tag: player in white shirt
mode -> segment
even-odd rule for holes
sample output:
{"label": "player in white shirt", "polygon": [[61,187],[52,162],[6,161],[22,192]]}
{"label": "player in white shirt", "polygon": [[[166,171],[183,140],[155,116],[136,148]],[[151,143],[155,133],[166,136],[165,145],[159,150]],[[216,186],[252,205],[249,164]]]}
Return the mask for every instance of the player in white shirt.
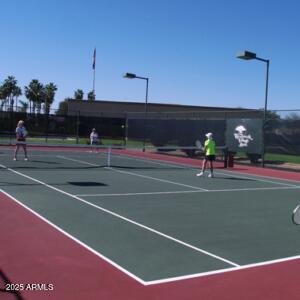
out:
{"label": "player in white shirt", "polygon": [[24,151],[25,156],[24,160],[26,161],[28,160],[27,153],[26,144],[26,140],[27,132],[25,127],[24,126],[24,121],[22,120],[20,120],[17,125],[16,130],[16,146],[14,155],[14,159],[16,162],[17,158],[17,155],[20,147],[22,147]]}
{"label": "player in white shirt", "polygon": [[94,147],[97,145],[98,141],[98,135],[95,128],[93,128],[91,134],[90,133],[90,138],[91,152],[93,152],[94,148],[96,153],[97,151],[98,150]]}

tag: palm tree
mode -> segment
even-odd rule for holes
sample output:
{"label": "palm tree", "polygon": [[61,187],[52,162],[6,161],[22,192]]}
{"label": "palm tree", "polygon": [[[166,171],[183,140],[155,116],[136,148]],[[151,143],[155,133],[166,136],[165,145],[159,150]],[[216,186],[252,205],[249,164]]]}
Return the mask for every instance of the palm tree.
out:
{"label": "palm tree", "polygon": [[20,87],[16,86],[16,87],[13,92],[13,95],[16,99],[15,104],[16,110],[17,112],[18,102],[18,97],[22,95],[22,91]]}
{"label": "palm tree", "polygon": [[35,113],[37,107],[37,111],[40,112],[43,95],[42,96],[43,86],[37,79],[33,79],[29,84],[28,86],[25,86],[25,95],[26,97],[29,101],[30,113],[33,112]]}
{"label": "palm tree", "polygon": [[8,78],[4,80],[4,82],[2,86],[1,87],[1,96],[4,100],[4,102],[9,104],[9,108],[12,112],[13,110],[15,99],[13,98],[17,97],[16,98],[22,94],[21,88],[17,86],[17,81],[14,76],[8,76]]}
{"label": "palm tree", "polygon": [[95,96],[94,91],[90,91],[88,94],[88,100],[93,101],[95,100]]}
{"label": "palm tree", "polygon": [[79,100],[83,100],[84,94],[83,90],[79,89],[77,89],[74,93],[74,99]]}
{"label": "palm tree", "polygon": [[1,104],[0,109],[2,112],[5,102],[6,98],[5,93],[5,91],[2,84],[0,87],[0,100],[2,101]]}
{"label": "palm tree", "polygon": [[50,109],[51,105],[54,101],[55,93],[57,90],[57,86],[53,83],[51,82],[44,87],[43,92],[44,108],[44,112],[47,114],[49,114]]}
{"label": "palm tree", "polygon": [[4,80],[4,82],[2,86],[3,90],[3,94],[5,98],[5,103],[8,104],[10,110],[12,111],[13,105],[13,90],[15,89],[17,82],[17,80],[12,76],[8,76],[8,78]]}
{"label": "palm tree", "polygon": [[20,108],[20,112],[27,112],[28,107],[28,103],[24,101],[21,100],[20,102],[21,106]]}

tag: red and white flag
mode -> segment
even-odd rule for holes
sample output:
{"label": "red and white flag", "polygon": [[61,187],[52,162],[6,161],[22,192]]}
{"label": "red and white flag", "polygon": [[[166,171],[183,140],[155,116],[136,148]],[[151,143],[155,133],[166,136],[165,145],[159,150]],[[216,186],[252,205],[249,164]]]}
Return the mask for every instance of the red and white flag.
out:
{"label": "red and white flag", "polygon": [[93,58],[93,63],[92,67],[95,71],[96,61],[96,48],[94,49]]}

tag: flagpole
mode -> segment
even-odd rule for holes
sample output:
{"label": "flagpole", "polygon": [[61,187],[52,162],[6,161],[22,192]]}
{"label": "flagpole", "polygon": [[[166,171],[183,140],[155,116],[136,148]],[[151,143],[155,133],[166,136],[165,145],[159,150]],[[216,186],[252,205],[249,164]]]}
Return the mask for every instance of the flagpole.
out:
{"label": "flagpole", "polygon": [[93,93],[95,96],[95,67],[93,70]]}
{"label": "flagpole", "polygon": [[96,47],[94,48],[93,61],[93,89],[92,89],[94,97],[96,97],[95,94],[95,79],[96,63]]}

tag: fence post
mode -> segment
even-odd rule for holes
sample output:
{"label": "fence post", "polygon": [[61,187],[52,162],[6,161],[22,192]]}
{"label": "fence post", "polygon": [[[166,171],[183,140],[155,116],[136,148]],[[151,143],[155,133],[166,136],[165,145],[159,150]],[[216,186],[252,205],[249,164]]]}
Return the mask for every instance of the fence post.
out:
{"label": "fence post", "polygon": [[46,132],[45,140],[47,144],[48,141],[48,136],[49,122],[49,112],[47,109],[46,114],[46,131],[45,134]]}
{"label": "fence post", "polygon": [[12,143],[13,129],[13,112],[11,109],[9,113],[10,115],[10,140],[9,144],[11,145]]}
{"label": "fence post", "polygon": [[80,110],[78,110],[77,114],[76,129],[76,144],[80,143],[79,142],[79,133],[80,117]]}
{"label": "fence post", "polygon": [[125,129],[124,133],[125,131],[124,138],[124,144],[125,148],[127,146],[128,138],[128,114],[126,113]]}

